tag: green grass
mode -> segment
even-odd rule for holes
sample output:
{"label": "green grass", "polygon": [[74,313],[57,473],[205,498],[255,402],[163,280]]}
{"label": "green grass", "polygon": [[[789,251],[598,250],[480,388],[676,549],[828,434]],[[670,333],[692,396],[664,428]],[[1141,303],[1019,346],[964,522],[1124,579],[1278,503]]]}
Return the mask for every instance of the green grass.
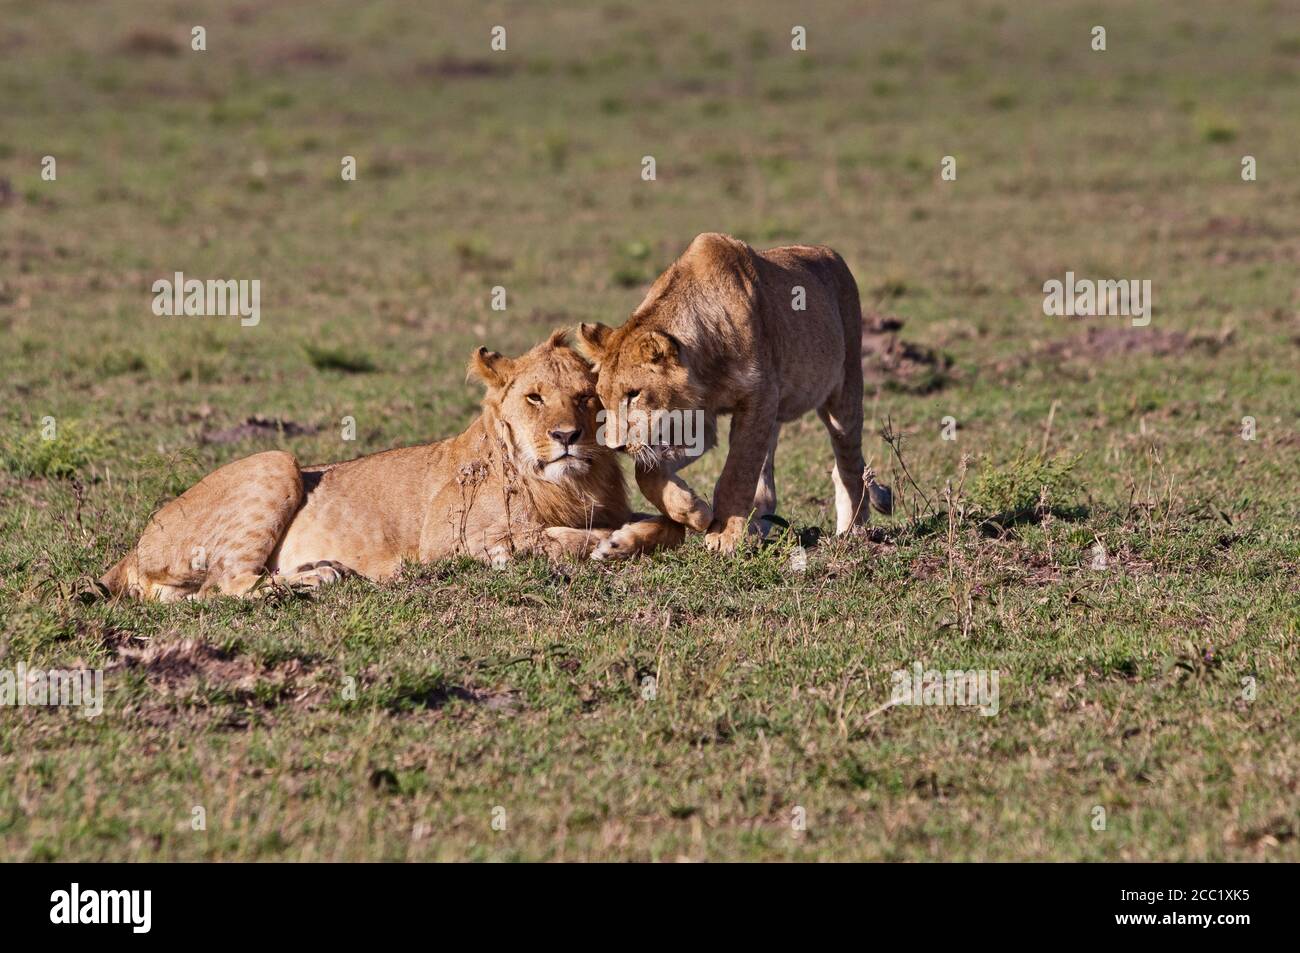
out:
{"label": "green grass", "polygon": [[[1293,4],[937,3],[923,17],[905,4],[728,5],[546,4],[489,13],[476,3],[103,3],[7,4],[0,25],[0,666],[104,667],[106,712],[0,708],[0,856],[17,859],[1300,859],[1300,596],[1297,264],[1300,21]],[[314,463],[450,435],[471,420],[479,398],[463,371],[476,345],[518,354],[558,325],[625,319],[655,275],[701,230],[725,230],[761,245],[810,240],[838,248],[857,275],[865,308],[903,318],[902,337],[953,362],[912,379],[868,379],[866,453],[897,499],[878,539],[835,540],[829,444],[815,417],[785,426],[776,462],[780,511],[807,546],[800,571],[791,536],[733,560],[710,556],[697,537],[681,550],[627,566],[518,564],[501,571],[462,561],[412,568],[392,586],[348,581],[306,602],[83,606],[67,596],[131,545],[154,508],[224,461],[279,445]],[[1044,317],[1041,284],[1070,270],[1082,277],[1151,279],[1153,323]],[[173,275],[261,280],[261,321],[153,316],[151,282]],[[894,670],[997,669],[1000,711],[886,705]],[[301,424],[232,443],[203,439],[255,416]],[[724,461],[716,451],[685,472],[697,489],[710,488]],[[788,51],[792,23],[807,26],[808,52]],[[489,53],[490,28],[508,27],[509,52]],[[193,24],[207,27],[207,53],[189,51]],[[1258,159],[1258,181],[1240,180],[1242,155]],[[1096,23],[1107,25],[1108,51],[1089,49]],[[899,433],[906,471],[879,432]],[[357,157],[357,181],[339,178],[344,155]],[[943,156],[956,157],[957,180],[939,179]],[[57,157],[57,181],[40,178],[44,155]],[[656,157],[657,180],[640,179],[644,155]]]}

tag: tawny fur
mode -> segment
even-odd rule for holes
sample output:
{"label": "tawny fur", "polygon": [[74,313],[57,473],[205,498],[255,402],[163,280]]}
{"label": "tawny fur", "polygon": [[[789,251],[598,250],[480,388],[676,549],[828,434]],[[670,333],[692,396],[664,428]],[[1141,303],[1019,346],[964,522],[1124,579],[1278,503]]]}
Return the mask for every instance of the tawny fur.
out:
{"label": "tawny fur", "polygon": [[481,414],[461,435],[436,443],[392,450],[337,464],[300,467],[292,454],[281,451],[259,453],[219,468],[153,516],[136,546],[99,581],[108,592],[164,602],[220,594],[244,596],[280,585],[313,587],[353,572],[378,581],[395,576],[404,561],[426,562],[461,553],[495,563],[523,553],[543,553],[551,557],[615,558],[681,543],[684,528],[662,517],[644,518],[632,513],[615,453],[595,443],[597,403],[592,370],[559,333],[514,361],[480,347],[469,369],[487,385]]}
{"label": "tawny fur", "polygon": [[[709,232],[696,237],[684,254],[659,277],[629,320],[616,330],[601,324],[582,324],[577,346],[597,365],[599,394],[607,409],[626,405],[645,413],[675,409],[704,411],[708,446],[712,446],[718,414],[731,414],[728,455],[710,506],[676,474],[691,458],[638,447],[636,477],[645,496],[669,517],[705,533],[709,548],[729,553],[762,518],[775,512],[774,458],[780,425],[816,409],[830,436],[836,463],[832,473],[836,494],[837,532],[845,532],[870,520],[863,477],[862,428],[861,312],[856,282],[840,255],[825,246],[788,246],[760,252],[729,236]],[[799,288],[802,292],[804,310],[794,309]]]}

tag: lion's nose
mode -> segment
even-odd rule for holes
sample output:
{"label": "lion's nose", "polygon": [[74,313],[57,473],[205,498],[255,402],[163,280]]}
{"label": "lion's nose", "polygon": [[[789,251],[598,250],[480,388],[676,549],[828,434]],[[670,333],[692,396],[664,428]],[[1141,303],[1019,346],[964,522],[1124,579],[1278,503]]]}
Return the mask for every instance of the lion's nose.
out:
{"label": "lion's nose", "polygon": [[560,428],[551,430],[549,435],[554,440],[566,448],[576,443],[582,434],[582,428]]}

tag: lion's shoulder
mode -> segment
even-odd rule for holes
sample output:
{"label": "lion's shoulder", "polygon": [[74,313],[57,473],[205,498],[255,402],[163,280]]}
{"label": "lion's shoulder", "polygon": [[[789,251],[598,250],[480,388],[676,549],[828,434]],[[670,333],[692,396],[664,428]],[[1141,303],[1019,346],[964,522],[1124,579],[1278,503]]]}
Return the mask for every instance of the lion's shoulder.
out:
{"label": "lion's shoulder", "polygon": [[747,259],[754,253],[752,248],[744,242],[726,234],[715,232],[705,232],[696,236],[679,259],[681,263],[710,265],[720,263],[731,263],[738,259]]}

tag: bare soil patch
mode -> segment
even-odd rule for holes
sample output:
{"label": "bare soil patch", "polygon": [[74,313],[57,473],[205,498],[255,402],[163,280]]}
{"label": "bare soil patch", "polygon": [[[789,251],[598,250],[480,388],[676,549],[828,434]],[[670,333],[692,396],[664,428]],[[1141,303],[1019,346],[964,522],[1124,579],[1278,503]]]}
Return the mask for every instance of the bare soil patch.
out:
{"label": "bare soil patch", "polygon": [[271,436],[310,436],[318,432],[319,428],[312,425],[300,424],[290,420],[253,415],[237,426],[201,434],[198,441],[204,444],[231,444],[252,439],[259,439]]}
{"label": "bare soil patch", "polygon": [[446,79],[465,79],[488,78],[506,75],[514,70],[511,63],[500,63],[480,58],[466,58],[448,55],[434,62],[420,64],[416,71],[422,76],[433,76]]}
{"label": "bare soil patch", "polygon": [[1150,354],[1156,356],[1178,356],[1200,348],[1214,354],[1229,344],[1233,336],[1231,332],[1215,334],[1197,333],[1126,326],[1093,327],[1087,329],[1083,334],[1049,342],[1041,346],[1036,353],[1036,358],[1070,361],[1093,361],[1134,354]]}
{"label": "bare soil patch", "polygon": [[178,56],[182,48],[180,41],[169,34],[157,31],[143,29],[132,31],[119,45],[120,52],[136,56],[158,55],[163,56]]}
{"label": "bare soil patch", "polygon": [[862,361],[864,376],[869,385],[874,383],[887,389],[917,394],[926,394],[945,388],[953,379],[953,362],[950,356],[939,350],[902,339],[898,333],[904,322],[895,316],[871,313],[865,315],[862,336]]}
{"label": "bare soil patch", "polygon": [[153,643],[143,648],[118,647],[118,660],[109,666],[109,670],[135,670],[141,672],[160,698],[172,702],[199,702],[211,699],[213,694],[237,704],[273,707],[285,704],[301,709],[319,707],[330,693],[314,676],[314,666],[298,657],[271,664],[260,663],[252,657],[222,649],[198,638],[162,643]]}

